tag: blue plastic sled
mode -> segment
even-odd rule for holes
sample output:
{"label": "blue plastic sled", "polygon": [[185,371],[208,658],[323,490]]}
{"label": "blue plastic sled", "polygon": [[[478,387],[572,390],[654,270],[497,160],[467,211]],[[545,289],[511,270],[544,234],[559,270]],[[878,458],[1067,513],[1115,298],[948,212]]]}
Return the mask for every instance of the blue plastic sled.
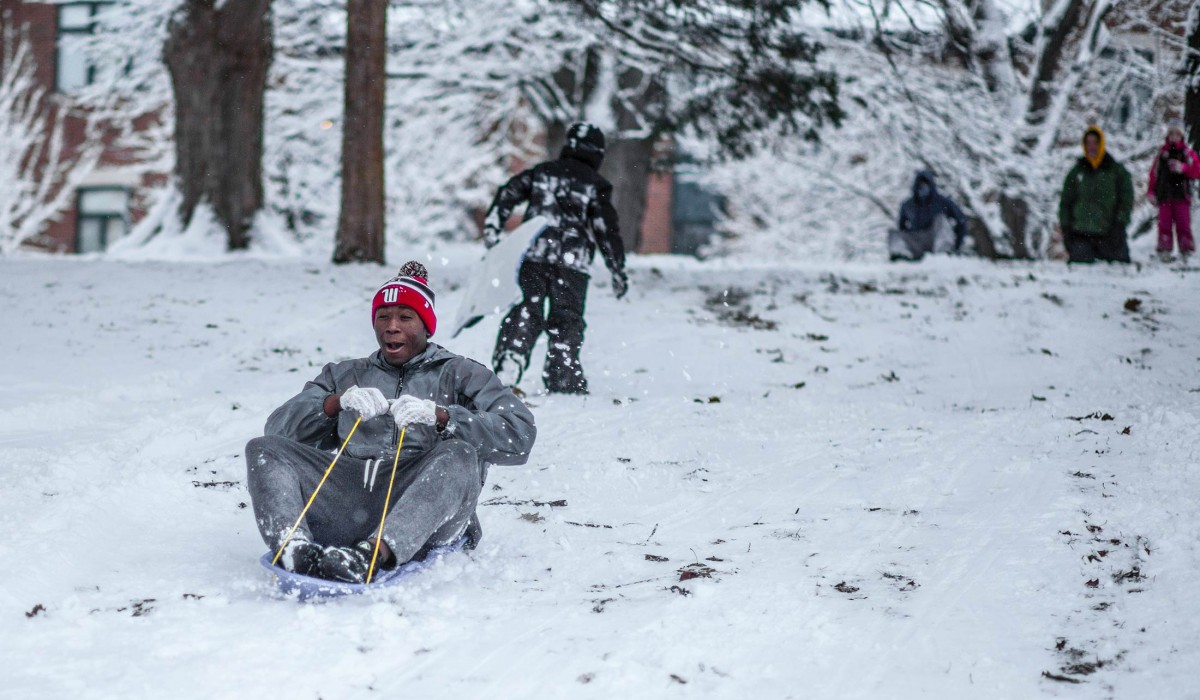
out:
{"label": "blue plastic sled", "polygon": [[358,594],[394,586],[406,579],[419,573],[429,567],[444,555],[459,551],[464,547],[467,539],[465,535],[456,542],[431,549],[423,560],[409,562],[389,570],[379,570],[370,584],[357,584],[332,581],[287,571],[281,567],[272,565],[273,552],[267,552],[259,560],[261,565],[271,573],[274,581],[283,596],[296,597],[301,601],[313,599],[325,599]]}

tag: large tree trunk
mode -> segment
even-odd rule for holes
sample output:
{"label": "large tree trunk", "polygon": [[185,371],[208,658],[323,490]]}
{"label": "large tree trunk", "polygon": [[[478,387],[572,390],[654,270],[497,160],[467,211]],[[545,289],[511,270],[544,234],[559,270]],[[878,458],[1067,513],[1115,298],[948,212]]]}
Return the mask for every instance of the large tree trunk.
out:
{"label": "large tree trunk", "polygon": [[[560,92],[562,110],[589,120],[588,108],[603,112],[606,152],[600,171],[613,185],[613,199],[626,251],[635,251],[641,240],[641,226],[645,211],[649,179],[654,167],[655,134],[644,125],[662,110],[666,95],[663,86],[640,69],[621,65],[615,57],[597,49],[590,49],[554,74],[554,80]],[[555,120],[548,127],[547,143],[550,156],[557,156],[565,138],[566,125]]]}
{"label": "large tree trunk", "polygon": [[990,92],[1006,92],[1012,91],[1016,81],[1004,26],[1005,19],[994,0],[975,0],[969,3],[962,0],[939,0],[938,4],[943,14],[943,22],[947,35],[955,49],[963,54],[968,65],[974,67],[977,63]]}
{"label": "large tree trunk", "polygon": [[[1081,53],[1098,54],[1096,25],[1111,7],[1108,3],[1091,0],[1057,0],[1051,5],[1053,22],[1045,28],[1044,42],[1038,57],[1024,119],[1026,132],[1024,138],[1018,141],[1015,155],[1020,159],[1027,159],[1053,141],[1060,125],[1051,118],[1055,99],[1073,89],[1074,82],[1063,77]],[[1020,258],[1032,257],[1028,239],[1028,230],[1033,208],[1029,195],[1030,186],[1023,170],[1012,169],[1008,177],[1009,185],[1000,197],[1001,216],[1009,230],[1014,256]]]}
{"label": "large tree trunk", "polygon": [[653,139],[614,139],[609,143],[601,172],[612,182],[614,207],[617,212],[622,238],[627,251],[636,251],[641,241],[641,226],[646,206],[646,198],[654,148]]}
{"label": "large tree trunk", "polygon": [[345,65],[344,108],[342,152],[342,192],[336,244],[333,259],[335,263],[358,262],[385,262],[384,151],[383,131],[385,108],[386,54],[386,20],[387,0],[347,0],[347,33]]}
{"label": "large tree trunk", "polygon": [[[1061,9],[1061,16],[1054,18],[1057,22],[1046,28],[1045,42],[1039,55],[1033,78],[1032,89],[1026,113],[1026,123],[1033,127],[1039,126],[1045,121],[1050,104],[1059,87],[1056,80],[1063,63],[1068,39],[1073,31],[1079,28],[1085,0],[1069,0],[1054,9]],[[1036,142],[1035,137],[1026,141],[1026,146],[1031,150]]]}
{"label": "large tree trunk", "polygon": [[1028,227],[1029,211],[1029,203],[1020,195],[1014,196],[1007,192],[1001,192],[999,199],[1001,218],[1011,235],[1012,254],[1015,259],[1028,259],[1032,257],[1027,241],[1026,231]]}
{"label": "large tree trunk", "polygon": [[650,176],[654,168],[656,134],[644,125],[662,111],[666,98],[666,91],[658,81],[638,68],[624,67],[614,63],[607,69],[615,71],[616,94],[611,96],[609,107],[615,116],[620,133],[630,135],[614,139],[610,146],[604,169],[614,185],[614,202],[621,224],[623,242],[627,251],[636,251],[642,239],[642,228]]}
{"label": "large tree trunk", "polygon": [[[1023,113],[1014,114],[1023,124],[1013,150],[1013,162],[1004,168],[1005,173],[996,197],[1001,219],[1015,258],[1030,258],[1038,247],[1037,240],[1031,248],[1028,238],[1031,225],[1038,226],[1040,205],[1031,199],[1023,164],[1053,138],[1058,126],[1053,108],[1062,91],[1069,90],[1062,77],[1070,63],[1077,44],[1087,44],[1089,51],[1093,49],[1087,28],[1100,18],[1096,13],[1108,5],[1087,0],[1056,0],[1043,5],[1047,13],[1042,22],[1042,36]],[[954,42],[969,49],[970,60],[979,66],[989,90],[1008,99],[1017,85],[1012,69],[1012,56],[1001,38],[1002,16],[993,2],[964,3],[960,0],[941,0],[947,32]],[[976,246],[982,255],[986,248],[996,255],[995,246]]]}
{"label": "large tree trunk", "polygon": [[197,206],[205,201],[212,206],[218,222],[227,229],[229,250],[246,248],[255,215],[262,208],[263,98],[268,70],[273,56],[272,39],[271,0],[239,0],[214,7],[214,0],[187,0],[172,18],[163,56],[171,77],[176,106],[176,174],[182,198],[179,214],[185,225],[190,222]]}
{"label": "large tree trunk", "polygon": [[1200,151],[1200,5],[1193,4],[1189,14],[1186,43],[1188,53],[1184,61],[1185,112],[1184,116],[1188,142],[1194,150]]}

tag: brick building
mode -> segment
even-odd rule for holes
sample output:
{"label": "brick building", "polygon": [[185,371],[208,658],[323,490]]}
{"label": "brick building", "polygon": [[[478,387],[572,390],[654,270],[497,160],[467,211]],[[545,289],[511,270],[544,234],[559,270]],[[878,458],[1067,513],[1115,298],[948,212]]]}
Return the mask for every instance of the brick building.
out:
{"label": "brick building", "polygon": [[[10,42],[26,41],[37,85],[46,93],[40,108],[48,121],[45,138],[50,138],[54,128],[62,128],[63,154],[69,160],[86,148],[98,149],[98,160],[86,172],[74,171],[65,183],[56,184],[52,197],[69,186],[65,205],[42,226],[39,232],[27,245],[56,252],[99,252],[124,235],[145,213],[147,191],[166,180],[166,173],[154,172],[128,149],[116,146],[118,130],[95,120],[76,104],[73,94],[95,81],[96,69],[77,43],[92,32],[97,17],[111,2],[54,0],[0,0],[0,16],[5,32],[0,33],[0,56],[12,56]],[[147,126],[145,118],[132,126],[135,130]],[[46,157],[44,152],[38,166],[41,171]],[[0,70],[12,70],[14,66],[0,65]]]}
{"label": "brick building", "polygon": [[[65,158],[69,160],[86,148],[100,149],[95,166],[75,169],[48,197],[66,194],[62,206],[25,245],[54,252],[85,253],[101,251],[123,236],[146,214],[148,194],[166,182],[170,174],[155,171],[150,163],[141,162],[134,150],[119,145],[122,131],[96,121],[74,96],[95,81],[98,69],[77,43],[93,32],[97,16],[114,4],[109,0],[0,0],[0,19],[5,30],[0,37],[0,71],[6,70],[3,57],[9,54],[8,42],[25,41],[29,49],[36,83],[46,94],[41,108],[48,118],[44,138],[49,139],[54,128],[62,128]],[[677,166],[671,171],[651,175],[648,182],[644,215],[638,225],[621,222],[628,250],[646,253],[672,253],[693,254],[713,234],[718,200],[700,187],[688,166]],[[524,135],[519,141],[529,140],[540,153],[530,153],[529,162],[540,160],[546,144],[545,135]],[[670,162],[672,143],[664,142],[656,150],[655,161]],[[134,120],[133,131],[149,127],[152,116]],[[518,170],[525,165],[518,158],[513,164]]]}

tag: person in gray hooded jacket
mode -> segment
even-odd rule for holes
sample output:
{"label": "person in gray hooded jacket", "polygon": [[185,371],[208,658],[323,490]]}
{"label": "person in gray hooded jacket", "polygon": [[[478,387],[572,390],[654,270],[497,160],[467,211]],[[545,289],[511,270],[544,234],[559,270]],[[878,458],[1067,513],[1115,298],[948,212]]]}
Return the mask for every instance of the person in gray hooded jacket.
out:
{"label": "person in gray hooded jacket", "polygon": [[[385,568],[420,557],[431,547],[452,543],[465,534],[471,547],[482,536],[475,508],[489,464],[525,464],[537,432],[531,411],[486,367],[428,341],[436,329],[434,298],[424,266],[411,261],[374,294],[371,317],[380,349],[365,358],[327,364],[319,375],[268,417],[264,436],[249,441],[246,450],[248,485],[260,534],[272,552],[284,548],[279,562],[287,570],[334,580],[361,583],[366,579],[383,518],[377,565]],[[290,539],[288,535],[347,435],[346,449]],[[402,428],[404,437],[390,499],[387,492]],[[391,503],[384,519],[384,501]]]}

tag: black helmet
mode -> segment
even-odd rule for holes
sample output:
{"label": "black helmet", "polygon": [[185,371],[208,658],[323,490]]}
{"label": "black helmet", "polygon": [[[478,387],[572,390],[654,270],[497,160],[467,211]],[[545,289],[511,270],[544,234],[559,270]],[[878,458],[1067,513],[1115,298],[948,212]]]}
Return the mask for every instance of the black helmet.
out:
{"label": "black helmet", "polygon": [[567,130],[565,143],[561,152],[562,157],[572,157],[590,164],[595,168],[599,168],[605,154],[605,139],[602,131],[597,127],[589,123],[582,122],[571,125]]}

